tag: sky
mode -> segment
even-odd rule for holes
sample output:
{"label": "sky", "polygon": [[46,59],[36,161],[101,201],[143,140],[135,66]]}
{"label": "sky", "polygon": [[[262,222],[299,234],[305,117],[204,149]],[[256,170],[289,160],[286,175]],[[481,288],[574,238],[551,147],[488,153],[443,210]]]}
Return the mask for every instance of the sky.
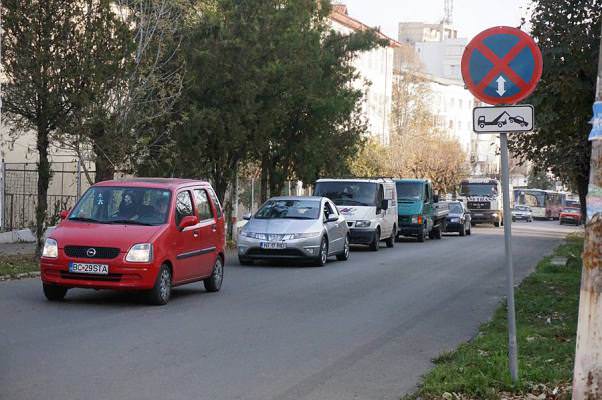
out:
{"label": "sky", "polygon": [[[347,4],[349,15],[370,26],[380,26],[383,33],[394,39],[398,39],[398,22],[418,22],[437,23],[442,19],[444,11],[444,0],[337,0],[336,2]],[[526,10],[529,0],[454,0],[453,19],[453,25],[458,31],[458,36],[470,39],[481,31],[490,27],[502,25],[516,27],[520,25],[521,16],[527,16]]]}

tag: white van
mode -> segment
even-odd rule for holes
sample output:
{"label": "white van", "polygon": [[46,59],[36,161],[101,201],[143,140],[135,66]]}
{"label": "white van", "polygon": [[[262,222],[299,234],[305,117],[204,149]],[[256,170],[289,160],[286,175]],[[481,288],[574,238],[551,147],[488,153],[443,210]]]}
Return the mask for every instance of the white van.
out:
{"label": "white van", "polygon": [[356,179],[320,179],[315,183],[314,195],[326,197],[333,201],[337,206],[340,212],[345,218],[350,229],[351,244],[357,244],[368,245],[373,252],[379,250],[379,241],[385,241],[388,247],[393,247],[397,233],[397,197],[395,184],[391,178],[358,178]]}

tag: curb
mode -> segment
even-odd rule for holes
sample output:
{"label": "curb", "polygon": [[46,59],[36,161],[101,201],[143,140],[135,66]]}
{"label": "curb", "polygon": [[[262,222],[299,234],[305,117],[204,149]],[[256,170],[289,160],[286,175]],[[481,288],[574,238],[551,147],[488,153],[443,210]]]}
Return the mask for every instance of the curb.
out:
{"label": "curb", "polygon": [[0,281],[7,281],[24,279],[31,278],[39,277],[40,276],[40,272],[38,271],[34,271],[36,272],[21,273],[14,275],[0,275]]}

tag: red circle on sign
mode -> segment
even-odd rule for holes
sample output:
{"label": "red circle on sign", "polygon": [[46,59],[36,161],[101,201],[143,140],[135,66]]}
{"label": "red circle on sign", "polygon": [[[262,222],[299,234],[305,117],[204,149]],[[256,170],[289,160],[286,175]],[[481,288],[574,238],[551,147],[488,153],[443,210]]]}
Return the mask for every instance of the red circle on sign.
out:
{"label": "red circle on sign", "polygon": [[[503,104],[515,104],[529,96],[535,89],[541,77],[543,68],[543,62],[540,49],[531,37],[520,29],[509,27],[501,26],[487,29],[473,38],[464,50],[461,63],[461,70],[464,81],[469,91],[478,99],[486,103],[494,105]],[[534,69],[530,80],[526,82],[508,65],[524,48],[528,48],[534,60]],[[486,94],[485,90],[490,83],[498,77],[503,73],[520,89],[517,94],[505,97],[496,97]],[[518,42],[500,59],[490,48],[485,45],[484,40],[492,36],[502,34],[518,37]],[[475,50],[479,51],[493,66],[478,83],[475,83],[470,71],[470,62]]]}

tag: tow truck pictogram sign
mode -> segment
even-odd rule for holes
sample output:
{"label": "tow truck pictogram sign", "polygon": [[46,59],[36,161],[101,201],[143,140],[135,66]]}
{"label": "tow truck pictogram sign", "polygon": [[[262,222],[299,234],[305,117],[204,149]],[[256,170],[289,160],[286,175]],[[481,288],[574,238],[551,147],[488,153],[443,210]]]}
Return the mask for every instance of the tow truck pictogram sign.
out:
{"label": "tow truck pictogram sign", "polygon": [[541,53],[537,45],[530,36],[518,29],[510,27],[495,27],[486,30],[477,35],[467,46],[463,54],[461,68],[464,81],[467,87],[475,97],[484,102],[492,105],[505,104],[516,104],[531,94],[535,88],[541,77],[543,66]]}

